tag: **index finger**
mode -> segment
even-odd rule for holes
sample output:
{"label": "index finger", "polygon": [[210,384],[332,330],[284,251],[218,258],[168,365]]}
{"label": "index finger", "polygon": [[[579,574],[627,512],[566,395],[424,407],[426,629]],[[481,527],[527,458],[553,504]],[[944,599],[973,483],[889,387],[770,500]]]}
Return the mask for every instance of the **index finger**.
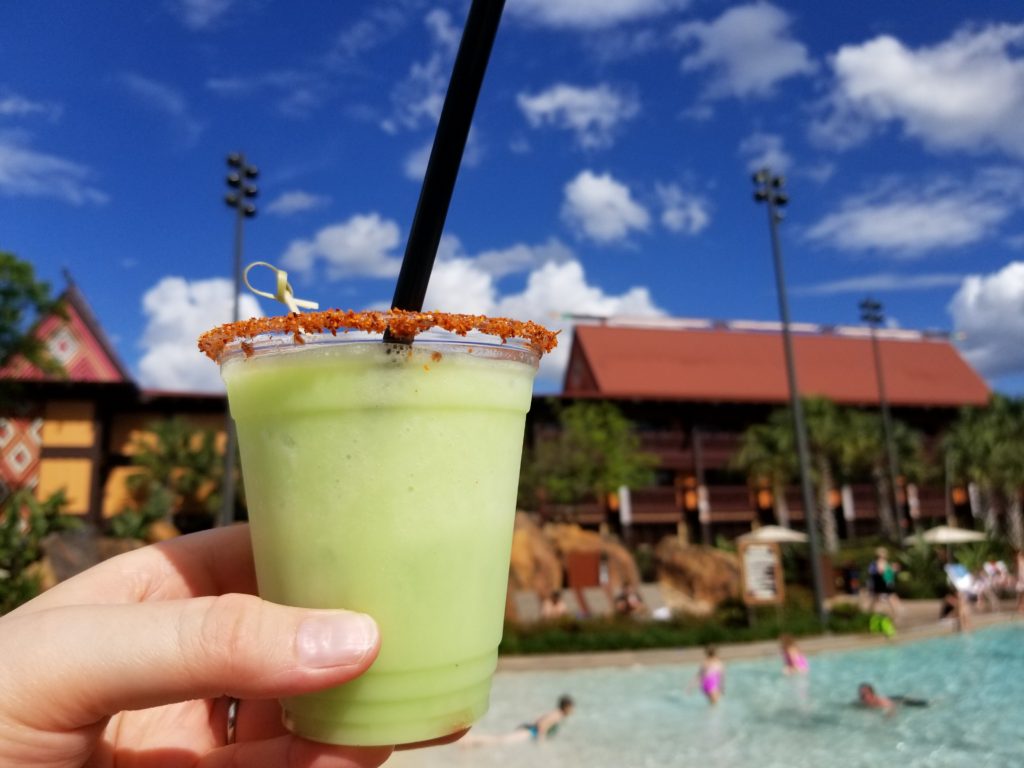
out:
{"label": "index finger", "polygon": [[132,551],[107,560],[69,579],[19,608],[16,612],[27,613],[68,605],[133,603],[154,600],[168,600],[233,593],[257,594],[256,581],[248,524],[240,524],[179,537]]}

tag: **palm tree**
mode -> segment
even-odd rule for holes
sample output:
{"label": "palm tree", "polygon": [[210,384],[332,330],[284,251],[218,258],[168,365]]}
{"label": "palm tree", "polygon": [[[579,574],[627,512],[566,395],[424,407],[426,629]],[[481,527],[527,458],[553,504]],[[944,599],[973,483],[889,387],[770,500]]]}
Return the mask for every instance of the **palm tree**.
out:
{"label": "palm tree", "polygon": [[734,468],[745,472],[752,483],[767,481],[771,486],[775,519],[780,526],[789,527],[789,514],[785,496],[786,485],[796,476],[799,470],[794,445],[792,424],[783,425],[773,422],[751,425],[742,435],[740,448],[734,456],[731,463]]}
{"label": "palm tree", "polygon": [[[810,457],[813,480],[817,484],[819,508],[817,512],[820,516],[826,548],[831,552],[838,551],[838,533],[830,499],[845,434],[845,427],[842,412],[835,404],[825,398],[807,398],[803,402],[808,435]],[[737,467],[745,469],[754,477],[766,477],[772,480],[777,514],[781,514],[777,502],[783,498],[784,483],[798,473],[798,469],[791,408],[785,407],[773,410],[765,424],[754,426],[746,431],[740,451],[734,460]],[[815,514],[815,510],[805,510],[805,514]]]}
{"label": "palm tree", "polygon": [[[895,512],[892,506],[886,448],[880,419],[877,413],[848,408],[844,413],[845,425],[844,438],[840,453],[840,466],[846,480],[870,477],[875,486],[878,502],[880,524],[884,535],[891,540],[896,538],[897,528]],[[893,441],[898,463],[903,475],[910,481],[923,482],[930,476],[929,467],[924,454],[922,434],[898,420],[893,420]]]}
{"label": "palm tree", "polygon": [[1015,547],[1024,546],[1024,516],[1021,505],[1021,490],[1024,485],[1024,402],[995,394],[986,409],[964,408],[945,436],[943,443],[953,474],[960,482],[976,483],[980,491],[986,527],[991,536],[998,532],[1000,519],[1004,520],[1007,534]]}
{"label": "palm tree", "polygon": [[838,551],[838,529],[831,502],[842,457],[843,447],[847,439],[848,427],[844,412],[833,402],[824,397],[806,398],[804,405],[808,434],[809,448],[818,486],[819,512],[822,525],[823,537],[827,551],[834,553]]}

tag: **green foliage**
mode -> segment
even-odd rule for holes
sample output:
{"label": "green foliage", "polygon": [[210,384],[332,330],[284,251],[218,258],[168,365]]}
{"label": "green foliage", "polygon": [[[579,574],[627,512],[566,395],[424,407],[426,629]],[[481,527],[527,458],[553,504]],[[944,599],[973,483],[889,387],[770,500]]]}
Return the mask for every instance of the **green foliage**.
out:
{"label": "green foliage", "polygon": [[1007,532],[1015,547],[1024,547],[1024,521],[1021,506],[1021,494],[1024,487],[1024,412],[1024,399],[1013,399],[995,394],[986,408],[964,408],[946,434],[943,444],[952,474],[959,483],[978,483],[988,509],[997,517],[1001,510],[1006,517]]}
{"label": "green foliage", "polygon": [[1010,547],[1005,540],[989,538],[984,541],[971,544],[955,546],[955,559],[965,566],[972,573],[980,572],[985,563],[991,561],[997,561],[1012,562],[1012,553]]}
{"label": "green foliage", "polygon": [[947,578],[934,546],[920,542],[895,555],[901,567],[897,575],[897,592],[902,597],[910,599],[935,599],[943,596],[947,582]]}
{"label": "green foliage", "polygon": [[767,423],[752,425],[743,433],[739,449],[730,462],[732,468],[746,472],[752,479],[764,479],[775,483],[786,484],[798,475],[799,469],[793,434],[792,422],[784,425],[782,417],[774,417]]}
{"label": "green foliage", "polygon": [[168,516],[173,505],[173,500],[169,491],[163,486],[155,485],[148,490],[148,494],[144,501],[135,508],[127,508],[110,520],[109,527],[109,532],[112,537],[126,539],[145,539],[151,524]]}
{"label": "green foliage", "polygon": [[0,614],[4,614],[38,594],[40,587],[37,576],[30,567],[43,557],[42,541],[51,533],[72,528],[81,522],[75,517],[63,514],[67,502],[63,491],[59,491],[43,501],[38,501],[30,489],[19,489],[8,496],[0,505]]}
{"label": "green foliage", "polygon": [[640,451],[640,442],[631,424],[611,402],[580,402],[564,407],[556,406],[560,430],[556,436],[539,439],[532,450],[525,452],[520,487],[520,505],[531,509],[540,495],[553,503],[568,504],[592,498],[595,494],[600,498],[622,486],[641,487],[652,484],[656,457]]}
{"label": "green foliage", "polygon": [[[692,647],[705,645],[775,639],[782,634],[797,636],[820,634],[823,628],[813,610],[788,606],[781,612],[771,608],[755,609],[749,613],[742,603],[737,601],[724,604],[713,616],[707,618],[679,617],[663,622],[645,622],[619,618],[613,619],[571,620],[527,625],[507,624],[499,651],[507,655],[550,653],[575,653],[597,651]],[[869,618],[854,606],[844,607],[830,614],[828,629],[834,633],[867,632]]]}
{"label": "green foliage", "polygon": [[[37,323],[49,315],[56,314],[63,317],[65,313],[61,303],[51,297],[49,283],[37,280],[32,265],[7,252],[0,251],[0,368],[4,368],[17,358],[23,358],[44,372],[56,376],[64,375],[63,367],[49,353],[46,345],[34,336],[33,332]],[[8,385],[0,389],[0,405],[8,402],[14,398]]]}
{"label": "green foliage", "polygon": [[148,425],[149,434],[138,438],[133,445],[132,464],[138,469],[126,479],[126,484],[136,503],[111,519],[110,533],[117,537],[144,538],[150,525],[157,520],[170,518],[173,514],[181,512],[215,515],[220,506],[223,459],[216,446],[216,433],[211,429],[196,429],[178,416]]}

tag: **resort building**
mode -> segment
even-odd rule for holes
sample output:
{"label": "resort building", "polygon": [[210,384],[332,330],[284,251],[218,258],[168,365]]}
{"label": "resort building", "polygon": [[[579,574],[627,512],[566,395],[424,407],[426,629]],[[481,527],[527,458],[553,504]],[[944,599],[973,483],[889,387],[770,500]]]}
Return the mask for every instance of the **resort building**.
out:
{"label": "resort building", "polygon": [[[743,531],[755,521],[773,522],[773,498],[767,485],[752,483],[731,465],[744,429],[767,419],[772,410],[790,404],[781,330],[779,323],[677,319],[644,320],[590,320],[577,325],[564,382],[562,400],[600,399],[615,402],[637,427],[644,449],[658,457],[658,485],[645,489],[630,489],[629,520],[635,531],[660,531],[684,523],[692,538]],[[963,406],[985,406],[991,393],[982,378],[961,356],[946,334],[881,328],[876,333],[884,384],[893,417],[923,432],[934,454],[938,435]],[[840,405],[876,410],[880,406],[878,378],[869,327],[792,324],[797,380],[803,397],[825,397]],[[932,524],[966,507],[966,492],[940,483],[924,487],[900,486],[899,497],[909,518]],[[861,534],[878,530],[878,505],[873,484],[837,489],[832,500],[836,512]],[[579,520],[592,525],[617,516],[606,499],[578,510]],[[801,526],[804,513],[799,485],[785,489],[790,521]],[[534,437],[551,428],[551,409],[537,402],[533,419]]]}
{"label": "resort building", "polygon": [[[601,498],[566,509],[540,509],[547,516],[566,515],[586,526],[627,522],[643,541],[677,529],[704,540],[748,529],[754,521],[772,521],[773,498],[769,487],[744,477],[731,464],[744,428],[765,420],[772,410],[789,402],[779,324],[659,318],[654,321],[580,320],[574,333],[561,401],[600,399],[614,401],[637,427],[644,449],[658,456],[655,487],[630,489],[628,501]],[[131,470],[131,454],[152,421],[176,415],[223,435],[225,403],[222,395],[158,392],[141,388],[120,361],[78,289],[72,284],[64,294],[68,317],[44,319],[36,331],[67,371],[63,378],[47,377],[23,362],[12,364],[0,377],[18,386],[17,404],[0,415],[0,494],[13,487],[34,487],[42,498],[63,487],[71,511],[100,524],[128,504],[124,479]],[[899,330],[878,330],[878,344],[892,415],[934,439],[964,405],[985,405],[990,390],[945,335]],[[795,324],[794,341],[799,383],[804,396],[823,396],[843,405],[877,409],[880,400],[869,328]],[[953,514],[966,502],[964,490],[944,487],[941,481],[933,486],[899,488],[908,516],[931,523]],[[860,533],[877,529],[877,504],[872,484],[836,489],[834,507]],[[537,397],[529,420],[528,439],[538,439],[555,428],[550,397]],[[804,512],[798,485],[786,489],[789,522],[801,526]]]}

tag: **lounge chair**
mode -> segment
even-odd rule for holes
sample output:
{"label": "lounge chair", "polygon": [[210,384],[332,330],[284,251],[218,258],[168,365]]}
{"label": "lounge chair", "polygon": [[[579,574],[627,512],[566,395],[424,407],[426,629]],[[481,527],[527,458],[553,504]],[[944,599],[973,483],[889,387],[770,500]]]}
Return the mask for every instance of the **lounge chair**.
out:
{"label": "lounge chair", "polygon": [[567,588],[562,591],[562,600],[566,607],[566,615],[573,618],[579,618],[583,617],[585,613],[576,594],[575,590]]}
{"label": "lounge chair", "polygon": [[665,602],[659,582],[643,583],[637,589],[649,616],[656,620],[665,620],[671,617],[671,611]]}
{"label": "lounge chair", "polygon": [[970,601],[976,602],[980,607],[982,600],[987,600],[991,608],[998,609],[998,599],[990,584],[985,580],[980,579],[971,574],[965,566],[958,563],[943,566],[949,582],[960,595]]}
{"label": "lounge chair", "polygon": [[582,595],[586,610],[587,615],[593,618],[604,618],[613,615],[614,611],[612,603],[603,587],[586,587],[582,589]]}
{"label": "lounge chair", "polygon": [[518,590],[514,592],[512,599],[514,611],[517,621],[524,623],[531,623],[539,621],[541,617],[541,601],[536,592],[529,590]]}

